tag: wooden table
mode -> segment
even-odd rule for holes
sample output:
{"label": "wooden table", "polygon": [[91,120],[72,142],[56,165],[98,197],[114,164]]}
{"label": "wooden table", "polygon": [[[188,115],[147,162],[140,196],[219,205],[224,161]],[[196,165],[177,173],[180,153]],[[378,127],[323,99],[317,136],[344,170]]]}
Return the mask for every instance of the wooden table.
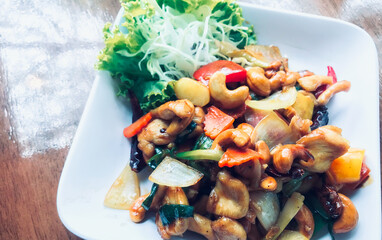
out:
{"label": "wooden table", "polygon": [[[119,9],[119,0],[85,0],[81,1],[69,0],[47,2],[40,0],[26,2],[21,0],[9,1],[2,4],[0,11],[0,101],[1,109],[0,120],[0,239],[78,239],[73,234],[66,230],[60,221],[56,208],[56,192],[61,171],[94,78],[93,66],[98,52],[103,46],[101,29],[106,21],[112,21]],[[270,7],[316,14],[342,19],[353,23],[365,29],[373,38],[378,49],[380,62],[382,62],[382,2],[378,0],[287,0],[283,1],[267,0],[247,0],[247,1]]]}

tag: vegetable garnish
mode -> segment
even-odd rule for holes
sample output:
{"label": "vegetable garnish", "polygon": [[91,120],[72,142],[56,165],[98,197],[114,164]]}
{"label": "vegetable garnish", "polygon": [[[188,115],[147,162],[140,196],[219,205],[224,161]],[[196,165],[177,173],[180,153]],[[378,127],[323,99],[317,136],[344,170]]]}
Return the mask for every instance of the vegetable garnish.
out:
{"label": "vegetable garnish", "polygon": [[212,145],[213,141],[212,139],[207,136],[204,133],[200,135],[198,139],[197,139],[194,147],[193,150],[202,149],[210,149]]}
{"label": "vegetable garnish", "polygon": [[168,149],[155,148],[155,150],[156,154],[152,157],[149,159],[148,164],[152,169],[156,169],[156,168],[162,161],[166,156],[170,156],[172,155],[172,151]]}
{"label": "vegetable garnish", "polygon": [[264,99],[260,100],[247,100],[246,103],[249,107],[256,109],[265,110],[270,110],[281,109],[286,108],[294,104],[296,100],[297,94],[295,87],[291,87],[285,90],[279,91]]}
{"label": "vegetable garnish", "polygon": [[292,130],[284,120],[279,117],[276,113],[272,111],[257,124],[252,134],[255,141],[261,140],[265,141],[270,149],[274,147],[279,144],[285,144],[291,141]]}
{"label": "vegetable garnish", "polygon": [[159,208],[159,215],[164,226],[166,226],[170,224],[176,220],[176,219],[193,217],[194,213],[194,207],[188,205],[172,204],[166,204]]}
{"label": "vegetable garnish", "polygon": [[218,71],[224,73],[226,76],[226,83],[235,82],[242,82],[246,80],[246,70],[241,66],[233,62],[225,60],[217,60],[219,61],[212,62],[208,64],[203,66],[194,72],[193,77],[198,80],[200,81],[207,86],[208,86],[208,81],[213,74]]}
{"label": "vegetable garnish", "polygon": [[255,151],[251,149],[245,148],[247,149],[233,148],[228,148],[224,153],[220,160],[219,161],[219,167],[226,167],[224,166],[230,167],[237,166],[254,159],[256,158],[257,159],[261,158],[261,157],[258,152]]}
{"label": "vegetable garnish", "polygon": [[155,183],[153,183],[149,196],[143,201],[141,205],[144,209],[148,211],[150,208],[155,195],[158,189],[159,185]]}
{"label": "vegetable garnish", "polygon": [[290,197],[293,192],[297,191],[300,186],[302,185],[302,181],[307,177],[311,175],[310,174],[308,171],[305,171],[303,175],[300,178],[294,179],[290,181],[284,185],[282,191],[285,196]]}
{"label": "vegetable garnish", "polygon": [[361,177],[361,170],[365,154],[365,150],[361,149],[349,148],[347,152],[343,155],[333,161],[327,173],[331,177],[332,177],[336,184],[353,183],[358,182]]}
{"label": "vegetable garnish", "polygon": [[200,150],[195,150],[184,152],[177,153],[176,156],[178,158],[188,160],[208,160],[219,161],[222,157],[224,152],[218,150],[206,149],[198,149]]}
{"label": "vegetable garnish", "polygon": [[347,187],[353,190],[354,190],[360,187],[366,182],[369,177],[370,172],[371,172],[370,168],[366,165],[365,161],[363,161],[362,164],[360,175],[360,180],[354,183],[346,184]]}
{"label": "vegetable garnish", "polygon": [[126,165],[125,167],[118,177],[113,183],[105,197],[104,201],[104,205],[111,208],[128,210],[130,206],[140,195],[139,181],[136,173],[132,171],[129,165]]}
{"label": "vegetable garnish", "polygon": [[280,205],[279,200],[276,193],[272,192],[269,192],[260,191],[256,192],[252,192],[250,195],[251,200],[254,202],[250,203],[257,207],[254,207],[254,211],[259,222],[264,228],[264,229],[268,231],[276,222],[279,216],[280,210]]}
{"label": "vegetable garnish", "polygon": [[191,167],[173,158],[166,156],[163,160],[149,176],[149,180],[160,185],[163,185],[173,187],[186,187],[191,186],[197,183],[203,176],[203,174]]}
{"label": "vegetable garnish", "polygon": [[167,101],[174,99],[173,80],[177,80],[183,77],[192,77],[193,73],[201,66],[225,57],[220,52],[216,42],[225,41],[239,48],[255,43],[255,37],[252,27],[244,25],[241,8],[230,0],[217,1],[213,0],[209,1],[199,0],[192,1],[188,0],[173,1],[169,0],[122,0],[122,6],[124,10],[124,22],[113,30],[110,29],[111,24],[107,24],[104,29],[105,47],[99,57],[98,69],[109,71],[116,80],[120,89],[119,94],[125,97],[129,89],[134,91],[143,110],[147,111],[156,107]]}
{"label": "vegetable garnish", "polygon": [[304,196],[297,192],[294,192],[291,196],[287,201],[283,209],[280,213],[279,217],[274,227],[271,227],[266,236],[266,239],[270,239],[274,240],[275,239],[279,236],[289,223],[295,216],[299,210],[300,210],[304,203]]}
{"label": "vegetable garnish", "polygon": [[126,138],[130,138],[134,136],[140,132],[151,120],[152,118],[152,114],[149,112],[133,123],[129,126],[124,129],[123,133]]}
{"label": "vegetable garnish", "polygon": [[206,135],[212,139],[214,139],[222,132],[227,129],[231,127],[235,119],[214,106],[212,106],[208,108],[208,112],[205,117],[204,124],[205,125],[204,129],[205,135]]}

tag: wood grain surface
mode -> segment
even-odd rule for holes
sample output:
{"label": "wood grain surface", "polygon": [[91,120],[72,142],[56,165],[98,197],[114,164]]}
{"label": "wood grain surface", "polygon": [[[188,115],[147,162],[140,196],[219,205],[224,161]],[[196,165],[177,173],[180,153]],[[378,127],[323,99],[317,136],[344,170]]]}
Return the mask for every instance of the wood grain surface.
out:
{"label": "wood grain surface", "polygon": [[[23,24],[28,24],[28,14],[39,14],[39,10],[34,9],[39,3],[48,4],[42,0],[30,0],[31,8],[23,8],[25,1],[19,1],[5,1],[0,12],[0,105],[2,109],[0,115],[0,239],[79,239],[63,226],[58,216],[56,208],[56,195],[59,179],[67,153],[87,97],[86,93],[79,99],[75,111],[75,119],[66,124],[69,135],[65,138],[64,146],[57,144],[49,148],[41,148],[27,156],[22,154],[25,148],[20,142],[22,132],[16,132],[17,128],[23,128],[28,129],[17,116],[17,107],[24,104],[11,97],[12,90],[18,86],[12,83],[12,67],[4,56],[12,56],[9,47],[14,47],[23,52],[34,38],[33,33],[34,29],[30,29],[29,36],[18,36],[21,40],[13,45],[6,40],[9,35],[7,25],[13,23],[9,16],[14,5],[18,5],[18,9],[22,10],[25,18],[19,17]],[[249,0],[245,1],[275,8],[290,10],[327,16],[341,19],[354,23],[367,31],[374,40],[378,50],[380,65],[382,61],[382,2],[378,0],[286,0],[282,1],[268,0]],[[91,16],[100,20],[95,27],[101,30],[104,22],[113,20],[119,9],[119,1],[115,0],[99,1],[83,0],[79,1],[71,0],[62,0],[48,7],[60,9],[60,7],[79,20],[83,16]],[[95,55],[102,46],[102,37],[96,41],[85,44],[79,46],[85,48],[91,45]],[[58,38],[59,45],[52,44],[49,51],[57,51],[63,46],[70,52],[72,45],[64,43]],[[67,25],[67,32],[75,28],[73,21],[64,18],[60,20],[62,24]],[[81,75],[90,87],[93,80],[94,74]],[[33,44],[32,48],[41,45],[51,44],[49,39],[55,35]],[[45,19],[48,23],[56,20],[60,15],[51,14]],[[42,123],[39,132],[46,136],[59,133],[46,132]],[[26,104],[35,101],[40,93],[36,92],[30,99],[26,99]],[[41,68],[37,71],[45,71],[54,72],[54,68]],[[62,119],[68,118],[68,113],[58,116]],[[86,43],[87,34],[82,34],[84,43]],[[54,78],[55,75],[47,75],[46,78]],[[71,66],[76,71],[83,71],[83,69],[77,69]],[[30,135],[31,141],[36,134]],[[91,72],[94,66],[89,66]],[[37,117],[42,113],[36,113]],[[58,27],[53,24],[53,28]],[[380,70],[380,80],[382,75]]]}

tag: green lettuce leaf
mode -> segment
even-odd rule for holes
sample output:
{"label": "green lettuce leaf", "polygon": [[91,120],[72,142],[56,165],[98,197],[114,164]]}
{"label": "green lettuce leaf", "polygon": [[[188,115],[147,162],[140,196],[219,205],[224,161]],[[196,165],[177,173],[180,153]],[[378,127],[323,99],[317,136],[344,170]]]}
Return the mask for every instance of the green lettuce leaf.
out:
{"label": "green lettuce leaf", "polygon": [[213,9],[215,5],[220,1],[217,0],[157,0],[158,5],[161,6],[168,6],[176,10],[181,13],[189,13],[196,9],[197,9],[202,6],[207,6]]}
{"label": "green lettuce leaf", "polygon": [[136,85],[133,89],[134,93],[135,93],[143,111],[146,112],[151,109],[158,107],[165,102],[173,100],[176,100],[175,92],[174,91],[174,87],[175,81],[165,82],[167,81],[158,80],[156,81],[142,81],[142,84]]}

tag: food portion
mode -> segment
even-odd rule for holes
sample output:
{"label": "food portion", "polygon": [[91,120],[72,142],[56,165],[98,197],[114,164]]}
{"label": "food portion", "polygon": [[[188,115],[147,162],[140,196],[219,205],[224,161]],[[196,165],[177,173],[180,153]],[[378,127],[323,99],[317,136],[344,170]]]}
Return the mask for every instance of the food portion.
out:
{"label": "food portion", "polygon": [[[209,240],[242,239],[314,239],[317,233],[326,228],[331,235],[346,233],[354,229],[358,221],[357,209],[345,192],[353,191],[362,186],[369,176],[370,170],[365,163],[365,151],[354,146],[342,136],[342,130],[338,127],[330,125],[327,104],[336,94],[350,89],[350,82],[345,80],[339,81],[333,68],[329,66],[327,74],[301,70],[291,70],[278,47],[274,46],[255,45],[252,28],[243,25],[240,7],[230,1],[128,1],[124,2],[126,23],[122,26],[130,27],[128,33],[118,29],[106,36],[106,48],[100,57],[100,67],[110,71],[120,85],[121,91],[130,92],[134,109],[134,122],[123,130],[124,136],[132,141],[131,162],[112,186],[105,200],[106,206],[125,210],[128,203],[132,222],[143,222],[148,211],[154,212],[157,229],[162,239],[169,239],[173,236],[181,236],[187,231],[195,232]],[[136,176],[144,167],[153,169],[148,179],[152,182],[151,191],[139,196],[139,185]],[[181,37],[190,27],[198,30],[188,39]],[[146,32],[153,27],[159,28],[151,33]],[[174,34],[170,39],[167,30]],[[133,24],[142,24],[132,29]]]}
{"label": "food portion", "polygon": [[242,49],[245,46],[256,42],[252,27],[244,25],[241,8],[231,0],[175,0],[121,0],[124,11],[124,22],[112,30],[110,24],[106,25],[104,31],[106,45],[99,56],[98,69],[109,71],[116,81],[119,88],[118,95],[127,96],[133,91],[139,101],[140,107],[146,112],[170,100],[175,100],[174,85],[175,81],[184,77],[192,77],[198,68],[202,66],[220,59],[228,59],[219,50],[219,42],[223,41],[228,42],[234,46]]}

